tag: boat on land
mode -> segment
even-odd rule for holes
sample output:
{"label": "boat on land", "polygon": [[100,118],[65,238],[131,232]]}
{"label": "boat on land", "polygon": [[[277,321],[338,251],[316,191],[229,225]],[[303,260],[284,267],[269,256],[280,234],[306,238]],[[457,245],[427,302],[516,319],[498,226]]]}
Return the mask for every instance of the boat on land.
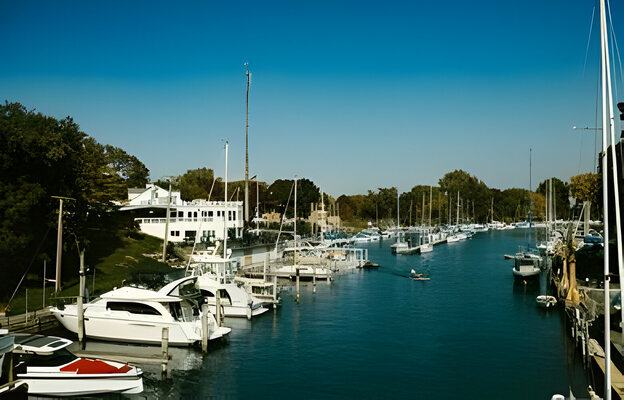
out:
{"label": "boat on land", "polygon": [[[84,305],[84,320],[85,336],[94,339],[134,343],[161,344],[163,328],[168,328],[170,345],[179,346],[191,345],[202,339],[201,313],[200,309],[203,299],[196,285],[198,277],[186,277],[172,282],[157,291],[132,287],[128,286],[112,290]],[[76,305],[68,305],[63,308],[51,308],[52,313],[68,331],[78,333],[78,312]],[[230,333],[230,328],[219,326],[211,313],[208,317],[209,339],[213,341]]]}
{"label": "boat on land", "polygon": [[536,302],[537,306],[544,308],[551,308],[557,305],[557,299],[553,296],[545,295],[541,295],[536,297]]}
{"label": "boat on land", "polygon": [[197,285],[201,293],[205,298],[211,312],[216,315],[216,297],[218,291],[220,302],[225,317],[241,317],[251,319],[269,310],[263,306],[264,302],[247,292],[243,285],[238,285],[234,280],[235,277],[233,265],[235,261],[214,256],[206,256],[195,260],[202,261],[191,264],[186,273],[197,278]]}
{"label": "boat on land", "polygon": [[130,394],[137,394],[143,391],[142,369],[125,363],[78,357],[66,349],[73,341],[57,337],[29,334],[14,334],[15,344],[12,353],[12,360],[8,357],[4,357],[2,369],[9,368],[12,362],[14,376],[27,385],[29,395],[39,395],[65,397],[70,396],[86,396],[109,393]]}

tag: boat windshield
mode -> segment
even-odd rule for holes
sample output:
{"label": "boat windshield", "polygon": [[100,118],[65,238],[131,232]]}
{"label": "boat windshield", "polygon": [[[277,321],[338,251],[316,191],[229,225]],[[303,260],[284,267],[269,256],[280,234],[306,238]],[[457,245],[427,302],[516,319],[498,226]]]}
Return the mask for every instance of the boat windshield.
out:
{"label": "boat windshield", "polygon": [[30,367],[48,367],[61,366],[75,361],[78,357],[73,354],[65,348],[55,351],[49,355],[44,355],[33,353],[20,353],[16,352],[15,355],[17,358],[16,365],[23,362]]}
{"label": "boat windshield", "polygon": [[183,322],[191,322],[197,320],[199,315],[198,309],[191,304],[190,302],[186,301],[179,302],[170,302],[169,305],[171,313],[173,317],[176,321]]}

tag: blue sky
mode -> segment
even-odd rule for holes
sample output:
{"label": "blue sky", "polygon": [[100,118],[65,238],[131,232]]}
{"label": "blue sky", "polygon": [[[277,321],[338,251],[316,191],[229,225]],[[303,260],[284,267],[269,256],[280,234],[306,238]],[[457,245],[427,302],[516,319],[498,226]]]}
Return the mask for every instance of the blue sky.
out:
{"label": "blue sky", "polygon": [[[102,143],[116,145],[139,157],[150,168],[152,180],[205,166],[223,174],[223,138],[230,141],[230,179],[244,177],[245,100],[246,78],[243,63],[248,61],[253,75],[250,102],[250,174],[268,182],[297,175],[310,178],[332,195],[363,193],[370,188],[397,186],[403,192],[418,184],[434,184],[447,172],[461,167],[494,188],[528,187],[528,148],[533,148],[533,185],[550,175],[564,178],[593,169],[594,133],[572,130],[572,126],[595,126],[599,38],[594,24],[585,71],[583,67],[594,1],[476,1],[349,2],[345,1],[286,2],[30,1],[0,2],[0,34],[4,38],[0,68],[0,98],[58,117],[72,116],[82,129]],[[612,4],[616,36],[622,30],[624,6],[620,0]],[[618,76],[619,93],[624,93]]]}

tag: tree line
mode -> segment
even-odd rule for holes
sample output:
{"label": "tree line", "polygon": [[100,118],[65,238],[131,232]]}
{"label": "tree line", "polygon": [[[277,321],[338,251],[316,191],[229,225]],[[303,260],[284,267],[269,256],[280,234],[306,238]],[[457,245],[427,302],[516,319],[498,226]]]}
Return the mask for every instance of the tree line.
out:
{"label": "tree line", "polygon": [[[81,130],[71,117],[57,119],[26,108],[22,104],[6,102],[0,106],[0,210],[2,218],[0,225],[0,270],[5,278],[0,283],[0,290],[6,289],[7,282],[13,285],[29,264],[42,259],[54,260],[59,201],[56,197],[65,197],[63,217],[66,254],[70,248],[88,247],[93,230],[108,229],[114,225],[132,232],[134,223],[115,212],[117,203],[126,199],[128,188],[145,186],[149,181],[149,170],[138,158],[115,146],[100,143]],[[397,193],[399,198],[399,214],[402,225],[428,222],[445,224],[456,220],[459,208],[459,219],[484,222],[494,219],[509,222],[525,219],[531,206],[534,218],[544,218],[545,182],[540,183],[535,192],[517,188],[502,190],[487,187],[484,182],[462,170],[455,170],[444,175],[435,186],[415,185],[410,191],[398,194],[397,188],[380,188],[356,195],[342,195],[336,198],[323,193],[326,209],[333,214],[338,212],[344,221],[385,221],[386,225],[394,224],[397,216]],[[289,219],[293,214],[294,192],[292,179],[278,179],[271,183],[251,181],[249,185],[250,213],[253,217],[257,202],[260,214],[271,211],[283,213],[286,208]],[[581,201],[592,201],[595,216],[600,204],[600,180],[596,174],[585,174],[570,178],[570,184],[553,177],[558,218],[570,218],[570,195]],[[171,180],[172,188],[180,190],[183,200],[203,199],[220,200],[224,198],[224,182],[208,167],[189,170]],[[321,202],[321,190],[312,180],[301,178],[297,187],[298,217],[306,218],[312,210],[311,205]],[[244,181],[229,182],[228,197],[233,200],[244,198]],[[169,181],[154,181],[161,187],[168,188]]]}

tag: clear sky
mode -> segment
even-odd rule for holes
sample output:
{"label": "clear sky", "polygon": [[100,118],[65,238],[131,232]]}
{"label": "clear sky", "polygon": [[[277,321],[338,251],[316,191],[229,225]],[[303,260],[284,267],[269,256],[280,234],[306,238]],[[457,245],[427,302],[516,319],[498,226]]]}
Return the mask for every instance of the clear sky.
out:
{"label": "clear sky", "polygon": [[[197,1],[0,1],[0,35],[3,39],[0,60],[0,99],[18,103],[56,117],[72,116],[82,129],[102,143],[116,145],[139,157],[150,170],[152,180],[205,166],[223,174],[223,138],[230,141],[230,180],[244,177],[245,102],[246,78],[243,64],[248,61],[253,75],[250,100],[250,175],[271,183],[276,178],[308,177],[332,195],[362,193],[371,188],[397,186],[403,192],[418,184],[434,184],[448,171],[461,168],[483,180],[490,188],[528,187],[528,149],[533,147],[533,187],[547,176],[568,177],[593,169],[594,143],[593,131],[572,130],[572,126],[596,126],[596,99],[599,65],[599,37],[595,23],[584,65],[595,0],[457,1]],[[615,32],[623,43],[624,1],[612,1]],[[624,93],[618,76],[619,93]]]}

